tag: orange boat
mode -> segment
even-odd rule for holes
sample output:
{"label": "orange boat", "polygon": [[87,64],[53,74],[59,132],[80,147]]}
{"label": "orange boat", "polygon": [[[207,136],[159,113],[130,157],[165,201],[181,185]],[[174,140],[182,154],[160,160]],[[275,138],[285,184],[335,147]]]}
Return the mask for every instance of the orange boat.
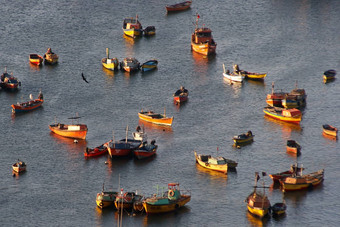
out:
{"label": "orange boat", "polygon": [[30,54],[29,56],[29,60],[31,64],[38,65],[38,66],[42,65],[43,61],[43,57],[37,54]]}
{"label": "orange boat", "polygon": [[11,105],[13,114],[14,113],[25,112],[27,112],[38,108],[43,104],[44,100],[43,99],[43,95],[40,91],[38,98],[33,100],[33,98],[30,94],[31,100],[26,102],[14,104]]}
{"label": "orange boat", "polygon": [[286,148],[287,152],[290,152],[296,154],[298,157],[301,153],[301,147],[299,143],[298,143],[294,140],[287,140],[287,143]]}
{"label": "orange boat", "polygon": [[[50,125],[49,126],[50,130],[55,133],[61,136],[70,138],[81,139],[86,139],[86,135],[88,130],[87,125],[83,124],[73,124],[67,125],[69,124],[63,124],[58,123]],[[74,120],[74,119],[78,119],[81,117],[71,117],[73,118],[68,118]]]}
{"label": "orange boat", "polygon": [[265,114],[271,117],[282,121],[299,124],[302,118],[302,114],[301,111],[295,108],[289,109],[278,107],[274,107],[268,106],[263,109],[263,110]]}
{"label": "orange boat", "polygon": [[324,125],[323,126],[323,132],[327,135],[335,137],[337,137],[338,129],[336,127],[326,124]]}
{"label": "orange boat", "polygon": [[183,2],[171,5],[166,5],[166,8],[167,12],[172,12],[181,11],[189,9],[192,3],[192,1],[186,1],[184,2]]}
{"label": "orange boat", "polygon": [[199,15],[197,15],[196,23],[196,27],[194,32],[191,37],[191,49],[196,52],[207,56],[208,55],[215,54],[217,45],[212,36],[212,30],[208,28],[204,27],[198,28],[198,23]]}
{"label": "orange boat", "polygon": [[140,119],[142,120],[156,124],[163,125],[171,126],[173,121],[173,116],[171,117],[166,117],[165,113],[163,114],[155,113],[152,111],[150,111],[144,112],[142,109],[141,112],[138,113]]}

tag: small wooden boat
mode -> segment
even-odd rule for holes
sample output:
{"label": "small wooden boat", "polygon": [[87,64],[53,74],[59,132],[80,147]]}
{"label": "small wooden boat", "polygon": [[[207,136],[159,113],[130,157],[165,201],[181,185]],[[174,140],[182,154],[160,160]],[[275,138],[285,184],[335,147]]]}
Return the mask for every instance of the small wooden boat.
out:
{"label": "small wooden boat", "polygon": [[165,112],[164,114],[155,113],[152,111],[146,111],[140,110],[142,111],[138,113],[139,118],[142,120],[156,124],[163,125],[171,126],[173,121],[174,116],[170,117],[166,117],[166,116]]}
{"label": "small wooden boat", "polygon": [[148,214],[152,214],[170,212],[178,209],[183,206],[190,201],[191,197],[191,195],[189,194],[185,194],[183,190],[180,190],[179,185],[179,183],[169,183],[168,186],[168,190],[164,195],[158,196],[156,195],[152,197],[148,198],[147,198],[143,201],[143,205],[146,213]]}
{"label": "small wooden boat", "polygon": [[305,90],[297,87],[297,82],[296,84],[296,88],[291,91],[290,93],[286,94],[284,99],[281,100],[282,104],[285,108],[297,108],[304,107],[306,104],[306,100],[307,96]]}
{"label": "small wooden boat", "polygon": [[218,171],[223,173],[227,173],[228,172],[228,168],[232,168],[232,169],[236,168],[236,167],[238,163],[232,160],[224,158],[225,157],[212,157],[211,155],[207,155],[197,154],[196,150],[195,152],[194,150],[196,162],[197,163],[203,167],[208,169]]}
{"label": "small wooden boat", "polygon": [[73,124],[73,120],[77,120],[82,117],[75,116],[77,117],[75,117],[67,118],[72,120],[72,124],[65,124],[57,123],[50,125],[49,126],[50,130],[55,133],[61,136],[70,138],[79,139],[86,139],[86,136],[88,129],[86,124],[82,124],[76,123],[78,124]]}
{"label": "small wooden boat", "polygon": [[263,112],[267,115],[273,118],[283,121],[291,123],[299,124],[302,118],[302,114],[301,111],[295,108],[289,109],[278,107],[274,107],[268,106],[263,109]]}
{"label": "small wooden boat", "polygon": [[224,78],[232,82],[237,82],[242,83],[243,81],[243,76],[240,74],[231,73],[230,71],[225,69],[225,65],[223,63],[223,74]]}
{"label": "small wooden boat", "polygon": [[140,146],[141,142],[142,141],[130,139],[121,139],[123,140],[116,141],[112,141],[112,140],[104,144],[105,148],[106,146],[108,150],[108,152],[111,158],[118,157],[130,156],[134,153],[131,153]]}
{"label": "small wooden boat", "polygon": [[90,148],[86,147],[86,149],[84,153],[84,156],[87,157],[93,157],[100,156],[107,153],[108,151],[107,147],[103,146],[105,145],[103,144],[99,146],[92,149],[93,148]]}
{"label": "small wooden boat", "polygon": [[331,80],[335,79],[336,74],[336,70],[332,69],[325,71],[323,75],[323,79],[326,80],[324,81]]}
{"label": "small wooden boat", "polygon": [[269,106],[282,107],[282,100],[286,97],[287,93],[281,91],[279,92],[274,92],[274,81],[272,84],[272,90],[271,94],[267,94],[266,98],[266,102]]}
{"label": "small wooden boat", "polygon": [[53,65],[58,63],[58,59],[59,59],[58,55],[53,52],[52,52],[51,48],[48,48],[47,52],[45,53],[43,59],[44,57],[44,63],[47,64]]}
{"label": "small wooden boat", "polygon": [[300,155],[301,153],[301,147],[299,143],[298,143],[294,140],[287,140],[287,143],[286,148],[287,152],[289,152],[293,153],[297,155]]}
{"label": "small wooden boat", "polygon": [[144,72],[153,70],[157,68],[158,62],[157,60],[153,59],[154,60],[150,60],[144,63],[140,66],[141,71]]}
{"label": "small wooden boat", "polygon": [[327,135],[334,136],[332,137],[337,137],[338,129],[336,127],[326,124],[324,125],[323,126],[323,132]]}
{"label": "small wooden boat", "polygon": [[275,215],[277,216],[285,214],[286,210],[287,207],[285,203],[276,203],[272,206],[271,207],[272,215],[275,216]]}
{"label": "small wooden boat", "polygon": [[156,34],[156,30],[155,26],[150,26],[146,27],[143,31],[145,36],[152,36]]}
{"label": "small wooden boat", "polygon": [[138,148],[133,151],[134,152],[134,156],[138,159],[143,159],[148,158],[156,154],[156,153],[158,146],[159,145],[155,145],[156,140],[152,140],[150,144],[147,143],[147,141],[144,141]]}
{"label": "small wooden boat", "polygon": [[26,171],[26,167],[27,167],[25,162],[21,161],[18,159],[18,161],[12,165],[12,168],[14,172],[20,173]]}
{"label": "small wooden boat", "polygon": [[296,163],[291,165],[290,170],[273,174],[271,174],[269,175],[271,179],[272,179],[274,183],[279,183],[279,180],[281,180],[287,177],[289,177],[295,175],[299,175],[300,173],[304,168]]}
{"label": "small wooden boat", "polygon": [[245,134],[241,134],[237,136],[234,136],[233,139],[235,145],[239,145],[246,144],[253,142],[253,137],[254,139],[255,135],[253,135],[251,131],[249,131]]}
{"label": "small wooden boat", "polygon": [[118,59],[116,58],[109,58],[109,48],[106,48],[106,58],[102,58],[102,66],[107,69],[111,70],[115,70],[118,69],[119,63]]}
{"label": "small wooden boat", "polygon": [[0,84],[1,88],[7,89],[10,90],[14,90],[18,89],[19,86],[21,86],[21,82],[15,77],[14,76],[7,73],[7,67],[5,67],[5,71],[4,72],[1,76],[0,80]]}
{"label": "small wooden boat", "polygon": [[187,101],[188,99],[188,93],[189,93],[187,89],[184,88],[184,86],[180,86],[182,87],[173,94],[174,100],[175,103],[179,103],[179,104]]}
{"label": "small wooden boat", "polygon": [[117,195],[118,197],[118,192],[112,191],[104,191],[104,185],[103,183],[103,188],[101,193],[97,193],[96,199],[96,203],[98,207],[102,209],[103,208],[111,206],[113,206],[116,200]]}
{"label": "small wooden boat", "polygon": [[243,77],[247,79],[258,80],[263,80],[267,75],[267,73],[259,73],[249,72],[244,70],[240,70],[238,65],[236,64],[232,67],[234,67],[234,72],[237,76],[240,73]]}
{"label": "small wooden boat", "polygon": [[139,195],[134,192],[126,192],[122,195],[119,195],[116,197],[115,206],[117,210],[122,210],[120,209],[128,210],[132,210],[134,206],[134,204],[136,205],[137,203],[142,201],[145,198],[141,195]]}
{"label": "small wooden boat", "polygon": [[189,9],[192,3],[192,1],[186,1],[184,2],[183,2],[171,5],[166,5],[166,9],[168,13],[172,12],[183,11]]}
{"label": "small wooden boat", "polygon": [[14,104],[11,105],[13,114],[14,113],[25,112],[31,111],[38,108],[42,105],[44,101],[43,99],[43,95],[40,91],[38,98],[33,100],[33,98],[31,94],[30,96],[31,100],[30,101]]}
{"label": "small wooden boat", "polygon": [[120,63],[120,68],[127,72],[131,72],[136,71],[140,68],[140,65],[139,61],[135,58],[123,58],[125,59],[121,62]]}
{"label": "small wooden boat", "polygon": [[216,47],[217,45],[213,38],[211,29],[204,27],[199,28],[198,25],[198,20],[199,16],[197,15],[196,23],[196,27],[191,37],[191,49],[196,52],[198,53],[206,56],[211,55],[216,53]]}
{"label": "small wooden boat", "polygon": [[300,175],[296,175],[290,176],[280,180],[280,183],[284,192],[288,191],[292,191],[303,190],[315,187],[320,184],[321,184],[324,178],[324,169],[319,170],[319,171],[304,175],[302,174],[302,170]]}
{"label": "small wooden boat", "polygon": [[30,54],[29,57],[29,62],[34,65],[38,65],[38,66],[42,65],[44,59],[43,58],[43,57],[37,54]]}
{"label": "small wooden boat", "polygon": [[269,200],[265,193],[265,188],[263,184],[263,193],[258,192],[257,189],[257,182],[259,178],[258,173],[256,173],[254,191],[246,198],[245,202],[247,203],[247,207],[249,212],[257,217],[261,218],[261,219],[267,215],[268,215],[271,205]]}
{"label": "small wooden boat", "polygon": [[128,36],[133,38],[141,36],[143,32],[143,29],[141,24],[138,19],[138,16],[135,17],[137,18],[125,18],[123,22],[123,30],[124,34]]}

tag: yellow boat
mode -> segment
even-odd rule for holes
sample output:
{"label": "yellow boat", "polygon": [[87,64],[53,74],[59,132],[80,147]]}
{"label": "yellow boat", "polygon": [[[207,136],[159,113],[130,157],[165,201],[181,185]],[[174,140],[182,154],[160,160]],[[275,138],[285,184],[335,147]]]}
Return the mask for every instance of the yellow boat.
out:
{"label": "yellow boat", "polygon": [[335,137],[337,137],[338,129],[336,127],[326,124],[324,125],[323,126],[323,132],[328,135]]}
{"label": "yellow boat", "polygon": [[164,195],[160,196],[155,195],[155,196],[148,198],[146,198],[143,202],[143,206],[147,214],[151,214],[162,213],[170,212],[178,209],[183,206],[190,201],[192,195],[188,194],[183,194],[184,191],[179,190],[179,183],[169,183],[168,186],[168,190]]}
{"label": "yellow boat", "polygon": [[170,117],[166,117],[165,112],[163,116],[163,114],[153,113],[155,112],[151,111],[144,112],[142,109],[141,112],[138,113],[140,119],[142,120],[156,124],[163,125],[171,126],[173,121],[174,116]]}
{"label": "yellow boat", "polygon": [[109,48],[106,48],[106,53],[107,57],[106,58],[102,58],[102,61],[101,61],[104,68],[111,70],[119,69],[118,68],[119,62],[117,58],[109,58]]}
{"label": "yellow boat", "polygon": [[282,121],[299,124],[302,119],[302,115],[301,111],[295,108],[289,109],[278,107],[274,107],[268,106],[263,109],[263,112],[267,115],[271,117]]}
{"label": "yellow boat", "polygon": [[137,18],[125,18],[123,24],[123,28],[124,34],[130,37],[134,38],[142,35],[143,31],[141,23],[138,20],[138,16],[135,17]]}
{"label": "yellow boat", "polygon": [[196,160],[196,164],[197,163],[203,167],[208,169],[217,171],[225,173],[227,173],[229,167],[230,168],[236,168],[236,167],[238,163],[234,161],[229,159],[225,159],[224,157],[211,157],[211,155],[207,155],[197,154],[196,150],[195,152],[194,150]]}
{"label": "yellow boat", "polygon": [[247,204],[248,211],[252,214],[260,218],[262,218],[266,216],[269,212],[269,210],[271,207],[270,201],[269,200],[265,194],[265,188],[263,184],[263,193],[261,193],[257,192],[257,182],[259,178],[259,176],[257,172],[255,174],[255,182],[254,191],[247,197],[245,201]]}
{"label": "yellow boat", "polygon": [[322,183],[322,182],[324,178],[324,168],[320,170],[309,174],[303,175],[302,174],[288,177],[281,180],[280,181],[281,186],[283,191],[293,191],[302,190],[314,187]]}
{"label": "yellow boat", "polygon": [[197,14],[196,27],[193,34],[192,32],[191,41],[191,49],[196,52],[207,56],[208,55],[215,54],[217,45],[212,36],[212,30],[208,28],[204,27],[198,28],[198,21],[199,17]]}
{"label": "yellow boat", "polygon": [[102,209],[110,206],[114,206],[115,201],[117,196],[118,196],[118,192],[104,191],[100,192],[102,193],[97,193],[96,199],[96,203],[98,207]]}
{"label": "yellow boat", "polygon": [[233,137],[234,144],[237,145],[247,144],[253,142],[253,137],[254,139],[255,135],[253,135],[251,131],[249,131],[245,134],[243,134],[236,136]]}
{"label": "yellow boat", "polygon": [[58,59],[59,59],[58,55],[52,52],[51,48],[48,48],[47,52],[44,55],[44,63],[47,64],[53,65],[58,63]]}

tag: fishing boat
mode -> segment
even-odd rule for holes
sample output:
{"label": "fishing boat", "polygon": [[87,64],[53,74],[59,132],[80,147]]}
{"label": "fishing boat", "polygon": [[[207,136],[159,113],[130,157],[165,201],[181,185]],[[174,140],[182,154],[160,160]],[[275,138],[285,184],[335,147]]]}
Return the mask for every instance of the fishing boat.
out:
{"label": "fishing boat", "polygon": [[120,63],[120,68],[127,72],[131,72],[136,71],[140,68],[140,65],[139,61],[135,58],[123,58],[125,59],[121,62]]}
{"label": "fishing boat", "polygon": [[234,72],[236,75],[241,74],[244,78],[248,79],[257,80],[263,80],[267,75],[267,73],[259,73],[249,72],[244,70],[240,70],[239,67],[239,65],[235,64],[234,65]]}
{"label": "fishing boat", "polygon": [[38,65],[38,66],[42,65],[44,59],[43,58],[43,57],[37,54],[30,54],[29,57],[29,62],[34,65]]}
{"label": "fishing boat", "polygon": [[301,147],[299,143],[298,143],[294,140],[287,140],[286,148],[287,152],[289,152],[293,153],[297,155],[300,155],[301,153]]}
{"label": "fishing boat", "polygon": [[245,134],[241,134],[233,137],[234,144],[237,145],[247,144],[253,142],[253,137],[254,139],[255,135],[253,135],[251,131],[249,131]]}
{"label": "fishing boat", "polygon": [[152,36],[156,34],[156,30],[155,26],[148,26],[143,30],[144,36]]}
{"label": "fishing boat", "polygon": [[278,107],[274,107],[268,106],[263,109],[263,112],[270,117],[283,121],[291,123],[299,124],[302,118],[302,114],[301,111],[295,108],[289,109]]}
{"label": "fishing boat", "polygon": [[271,207],[272,215],[275,216],[275,215],[278,216],[285,214],[287,207],[285,203],[276,203],[272,206]]}
{"label": "fishing boat", "polygon": [[110,206],[114,206],[115,200],[116,202],[116,197],[118,196],[118,192],[112,191],[104,191],[104,183],[103,186],[102,192],[98,193],[97,194],[96,199],[96,203],[98,207],[102,209]]}
{"label": "fishing boat", "polygon": [[156,140],[152,140],[150,144],[147,143],[147,141],[144,141],[138,148],[133,151],[134,152],[134,156],[138,159],[143,159],[151,157],[156,154],[156,153],[158,146],[159,145],[155,145]]}
{"label": "fishing boat", "polygon": [[143,205],[146,213],[149,214],[153,214],[169,212],[176,210],[183,206],[189,202],[191,198],[191,195],[186,193],[186,191],[180,190],[179,185],[179,183],[169,183],[168,186],[168,191],[166,192],[162,195],[158,196],[157,194],[152,197],[147,198],[143,201]]}
{"label": "fishing boat", "polygon": [[247,207],[249,212],[257,217],[261,218],[261,219],[267,215],[268,215],[271,205],[269,200],[265,193],[264,180],[263,183],[263,192],[261,193],[257,191],[258,185],[257,187],[257,182],[260,178],[257,172],[255,174],[255,184],[253,192],[246,198],[245,202],[247,203]]}
{"label": "fishing boat", "polygon": [[323,79],[326,81],[335,79],[336,74],[336,70],[332,69],[325,71],[323,75]]}
{"label": "fishing boat", "polygon": [[323,126],[323,133],[325,133],[327,135],[334,136],[332,137],[337,137],[338,129],[336,127],[326,124],[324,125]]}
{"label": "fishing boat", "polygon": [[124,192],[126,193],[117,196],[115,202],[115,206],[117,210],[122,210],[120,209],[128,210],[132,210],[134,207],[134,203],[136,208],[136,204],[141,203],[144,198],[144,196],[136,194],[135,192]]}
{"label": "fishing boat", "polygon": [[287,177],[283,179],[279,180],[282,187],[282,191],[286,192],[289,191],[294,191],[303,190],[315,187],[322,183],[322,182],[324,178],[324,169],[319,170],[319,171],[304,175],[302,173],[302,169],[300,174]]}
{"label": "fishing boat", "polygon": [[295,175],[299,175],[301,171],[301,170],[305,169],[303,167],[298,165],[298,163],[291,165],[289,170],[269,175],[271,179],[272,179],[274,183],[279,183],[279,180],[281,180],[287,177],[289,177]]}
{"label": "fishing boat", "polygon": [[225,69],[225,65],[223,63],[223,74],[224,78],[230,81],[231,82],[237,82],[242,83],[243,81],[243,76],[241,74],[237,74],[233,73],[228,70]]}
{"label": "fishing boat", "polygon": [[111,70],[115,70],[118,69],[119,63],[118,59],[116,58],[109,58],[109,48],[106,48],[106,58],[102,58],[102,66],[107,69]]}
{"label": "fishing boat", "polygon": [[140,110],[142,111],[138,113],[139,118],[142,120],[152,123],[156,124],[161,125],[171,126],[173,121],[174,116],[170,117],[166,117],[165,111],[164,110],[164,114],[155,113],[152,111],[146,111]]}
{"label": "fishing boat", "polygon": [[189,93],[187,89],[186,90],[184,86],[181,86],[180,89],[179,89],[173,94],[174,100],[174,102],[179,104],[187,101],[188,99],[188,93]]}
{"label": "fishing boat", "polygon": [[7,67],[5,67],[5,71],[4,72],[1,76],[0,80],[0,84],[1,88],[7,89],[10,90],[14,90],[18,89],[19,86],[21,86],[21,82],[15,77],[14,76],[7,73]]}
{"label": "fishing boat", "polygon": [[130,37],[135,38],[141,36],[143,32],[143,29],[141,24],[138,19],[138,15],[136,15],[136,18],[131,18],[133,17],[127,18],[125,18],[123,22],[123,30],[124,34]]}
{"label": "fishing boat", "polygon": [[59,59],[58,55],[53,52],[52,52],[51,48],[48,48],[47,52],[45,53],[43,57],[44,59],[44,63],[46,64],[53,65],[58,63],[58,59]]}
{"label": "fishing boat", "polygon": [[40,91],[38,98],[34,100],[32,95],[30,95],[30,101],[14,104],[11,105],[12,109],[12,112],[15,113],[26,112],[31,111],[38,108],[42,105],[44,101],[43,99],[43,95]]}
{"label": "fishing boat", "polygon": [[186,1],[184,2],[183,2],[171,5],[166,5],[166,11],[169,13],[173,12],[182,11],[189,9],[192,3],[192,1]]}
{"label": "fishing boat", "polygon": [[104,146],[104,144],[101,145],[97,147],[93,148],[86,147],[84,154],[85,157],[94,157],[103,155],[107,153],[108,151],[107,147]]}
{"label": "fishing boat", "polygon": [[217,45],[213,38],[211,29],[204,27],[198,27],[198,23],[199,15],[197,15],[196,23],[196,27],[191,37],[191,49],[196,52],[203,55],[207,56],[210,55],[215,54]]}
{"label": "fishing boat", "polygon": [[226,173],[228,172],[228,168],[232,168],[232,169],[236,168],[238,163],[232,160],[224,158],[225,157],[213,157],[210,155],[206,155],[198,154],[196,153],[198,152],[194,151],[196,162],[197,163],[203,167],[208,169],[213,170],[224,173]]}
{"label": "fishing boat", "polygon": [[307,96],[305,90],[297,87],[297,81],[296,83],[296,88],[294,89],[289,93],[285,95],[284,99],[281,100],[282,104],[283,107],[288,108],[297,108],[304,107],[306,104],[306,100]]}
{"label": "fishing boat", "polygon": [[12,165],[12,168],[14,172],[20,173],[26,171],[26,167],[27,167],[25,162],[21,161],[18,159],[18,161]]}
{"label": "fishing boat", "polygon": [[79,124],[79,122],[78,122],[75,124],[73,124],[73,120],[77,120],[77,121],[82,117],[77,116],[75,117],[73,117],[67,118],[72,120],[72,123],[70,124],[65,124],[57,123],[50,125],[49,126],[50,130],[55,133],[61,136],[71,138],[77,139],[81,139],[85,140],[86,138],[87,133],[88,129],[86,124]]}
{"label": "fishing boat", "polygon": [[286,96],[287,93],[281,91],[277,92],[274,92],[274,81],[272,84],[272,90],[271,94],[267,94],[266,99],[266,103],[270,106],[282,107],[282,101]]}
{"label": "fishing boat", "polygon": [[158,62],[157,60],[153,59],[154,60],[150,60],[144,63],[140,66],[141,71],[144,72],[153,70],[157,68]]}

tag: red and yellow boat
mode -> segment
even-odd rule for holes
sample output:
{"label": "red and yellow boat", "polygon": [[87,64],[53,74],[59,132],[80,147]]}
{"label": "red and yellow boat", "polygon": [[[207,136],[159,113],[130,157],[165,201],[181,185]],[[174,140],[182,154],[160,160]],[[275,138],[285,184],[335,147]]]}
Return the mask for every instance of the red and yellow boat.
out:
{"label": "red and yellow boat", "polygon": [[138,19],[138,16],[135,17],[137,18],[125,18],[123,22],[123,28],[124,34],[128,36],[133,38],[141,36],[143,32],[143,29],[141,24]]}
{"label": "red and yellow boat", "polygon": [[206,56],[208,55],[215,54],[216,52],[216,47],[217,45],[212,36],[212,30],[208,28],[204,27],[198,28],[198,23],[199,15],[197,15],[196,26],[195,30],[191,37],[191,49],[196,52]]}
{"label": "red and yellow boat", "polygon": [[281,186],[283,191],[293,191],[302,190],[314,187],[322,183],[322,182],[324,178],[324,169],[319,170],[319,171],[304,175],[298,175],[287,177],[281,180],[280,181]]}
{"label": "red and yellow boat", "polygon": [[[50,130],[55,133],[61,136],[70,138],[79,139],[86,139],[86,137],[88,129],[86,124],[65,124],[58,123],[50,125],[49,126]],[[78,119],[81,117],[71,117],[73,118],[68,118],[74,120],[74,119]]]}
{"label": "red and yellow boat", "polygon": [[174,116],[170,117],[166,117],[165,113],[163,114],[155,113],[152,111],[143,111],[142,109],[142,111],[138,113],[139,118],[142,120],[156,124],[160,125],[164,125],[171,126],[173,121]]}
{"label": "red and yellow boat", "polygon": [[33,97],[31,96],[32,99],[30,101],[26,102],[25,102],[14,104],[11,105],[13,113],[26,112],[39,108],[43,103],[44,102],[43,97],[43,95],[40,91],[38,98],[33,100]]}
{"label": "red and yellow boat", "polygon": [[301,154],[301,147],[299,143],[298,143],[294,140],[287,140],[286,149],[286,151],[294,154],[298,156]]}
{"label": "red and yellow boat", "polygon": [[37,54],[30,54],[29,56],[29,60],[31,64],[40,66],[41,64],[42,66],[43,61],[43,57]]}
{"label": "red and yellow boat", "polygon": [[18,161],[12,165],[13,171],[17,173],[20,173],[26,171],[26,166],[25,162],[21,161],[18,159]]}
{"label": "red and yellow boat", "polygon": [[302,115],[301,111],[295,108],[289,109],[278,107],[274,107],[268,106],[263,109],[263,111],[264,113],[269,116],[276,119],[287,122],[292,123],[299,124],[302,119]]}
{"label": "red and yellow boat", "polygon": [[324,125],[323,126],[323,132],[327,135],[335,137],[337,137],[338,129],[336,127],[326,124]]}

